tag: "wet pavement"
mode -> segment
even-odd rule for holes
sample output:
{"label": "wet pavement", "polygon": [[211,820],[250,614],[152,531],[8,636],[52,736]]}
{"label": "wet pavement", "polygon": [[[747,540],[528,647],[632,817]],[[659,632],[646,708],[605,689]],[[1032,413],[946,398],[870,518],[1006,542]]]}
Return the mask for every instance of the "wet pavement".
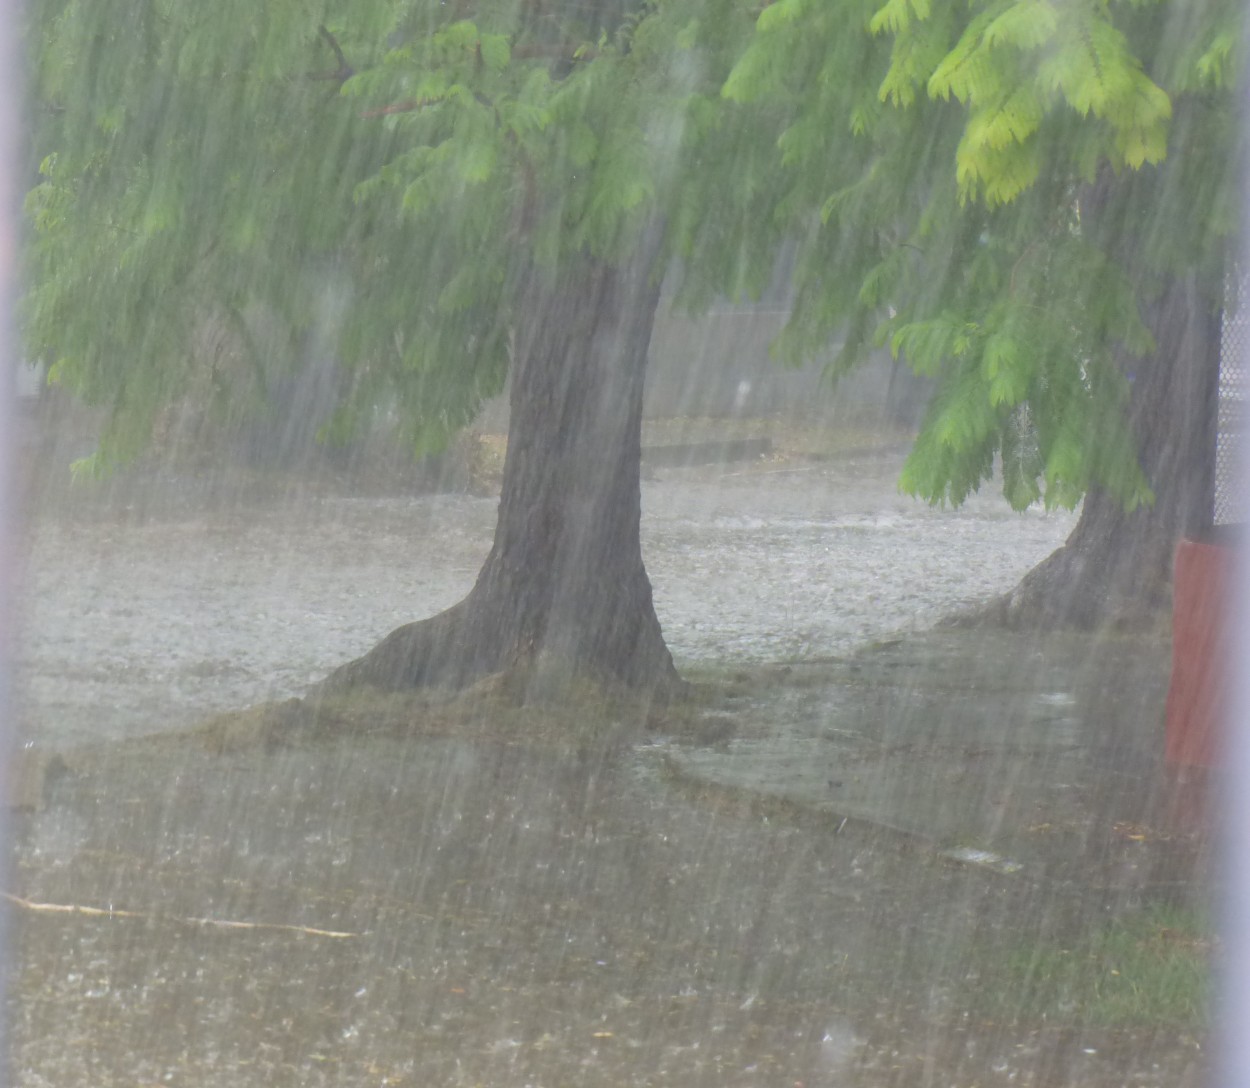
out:
{"label": "wet pavement", "polygon": [[1170,804],[1163,754],[1163,709],[1170,667],[1169,644],[1156,636],[1056,634],[1044,637],[941,627],[831,661],[794,664],[764,675],[781,692],[752,690],[751,683],[720,698],[725,712],[745,724],[719,744],[671,750],[667,757],[676,770],[697,780],[762,792],[830,815],[891,828],[965,860],[1012,872],[1030,868],[1033,855],[1053,856],[1057,839],[1083,854],[1094,822],[1107,829],[1153,826],[1163,835]]}

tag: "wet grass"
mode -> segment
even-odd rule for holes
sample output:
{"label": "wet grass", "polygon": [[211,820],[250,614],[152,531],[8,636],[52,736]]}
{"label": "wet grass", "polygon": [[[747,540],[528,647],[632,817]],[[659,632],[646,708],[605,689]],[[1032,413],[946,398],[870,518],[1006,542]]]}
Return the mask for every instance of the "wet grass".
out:
{"label": "wet grass", "polygon": [[687,684],[684,697],[653,700],[580,678],[564,678],[549,689],[539,689],[520,677],[500,672],[463,691],[424,690],[391,692],[364,686],[348,691],[268,703],[217,715],[178,737],[191,738],[213,753],[276,748],[306,738],[348,735],[439,737],[562,748],[636,742],[658,735],[683,744],[718,745],[737,735],[744,725],[743,704],[786,688],[828,685],[826,669],[797,672],[790,667],[769,665],[745,668],[699,667],[682,671]]}
{"label": "wet grass", "polygon": [[1150,905],[1097,928],[1085,930],[1066,942],[1053,941],[1008,951],[997,971],[991,968],[993,983],[981,990],[986,1009],[1014,1009],[1017,1022],[1119,1028],[1181,1028],[1200,1030],[1208,1021],[1214,941],[1205,919],[1193,910]]}
{"label": "wet grass", "polygon": [[529,748],[603,742],[638,734],[647,722],[647,707],[616,699],[590,685],[565,687],[559,700],[526,700],[509,687],[509,678],[501,676],[489,678],[464,692],[391,692],[365,687],[345,692],[267,704],[214,717],[193,732],[210,751],[221,752],[280,747],[299,739],[347,735],[424,737],[447,737],[501,743],[522,743]]}

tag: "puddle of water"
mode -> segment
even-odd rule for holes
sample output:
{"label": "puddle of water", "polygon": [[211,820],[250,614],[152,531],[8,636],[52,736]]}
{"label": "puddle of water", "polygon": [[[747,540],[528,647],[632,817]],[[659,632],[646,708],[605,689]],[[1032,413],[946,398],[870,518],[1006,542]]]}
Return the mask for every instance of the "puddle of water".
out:
{"label": "puddle of water", "polygon": [[[338,664],[362,653],[393,628],[451,605],[470,588],[490,543],[496,503],[458,495],[405,498],[324,497],[303,505],[189,511],[145,520],[123,510],[49,514],[32,525],[20,666],[23,730],[51,744],[163,731],[210,713],[297,694]],[[837,654],[895,631],[924,625],[968,602],[1006,589],[1065,537],[1071,517],[1005,516],[1000,504],[980,501],[961,511],[938,511],[901,497],[894,486],[901,458],[839,463],[797,477],[722,468],[671,472],[644,486],[644,550],[665,635],[679,663],[755,661]]]}
{"label": "puddle of water", "polygon": [[1003,844],[1003,849],[1020,850],[1032,827],[1076,824],[1088,817],[1088,804],[1125,804],[1144,819],[1158,819],[1150,810],[1162,786],[1162,732],[1156,721],[1166,689],[1168,670],[1166,645],[1096,640],[1082,635],[1059,635],[1040,644],[1046,665],[1035,672],[1007,668],[1040,646],[1034,638],[1000,632],[939,631],[878,650],[867,650],[845,661],[800,669],[802,691],[776,703],[763,696],[744,717],[747,733],[727,746],[673,749],[668,757],[681,772],[699,780],[783,797],[833,814],[895,828],[936,844]]}

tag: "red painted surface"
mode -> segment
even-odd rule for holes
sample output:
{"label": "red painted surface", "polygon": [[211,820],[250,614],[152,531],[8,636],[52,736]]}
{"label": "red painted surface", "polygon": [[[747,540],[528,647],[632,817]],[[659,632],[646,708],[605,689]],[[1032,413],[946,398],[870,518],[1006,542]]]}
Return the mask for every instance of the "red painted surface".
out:
{"label": "red painted surface", "polygon": [[1174,569],[1173,635],[1172,674],[1167,700],[1165,755],[1167,763],[1178,766],[1211,767],[1219,765],[1222,747],[1220,733],[1225,708],[1227,661],[1228,598],[1232,588],[1234,549],[1217,543],[1183,540],[1177,548]]}

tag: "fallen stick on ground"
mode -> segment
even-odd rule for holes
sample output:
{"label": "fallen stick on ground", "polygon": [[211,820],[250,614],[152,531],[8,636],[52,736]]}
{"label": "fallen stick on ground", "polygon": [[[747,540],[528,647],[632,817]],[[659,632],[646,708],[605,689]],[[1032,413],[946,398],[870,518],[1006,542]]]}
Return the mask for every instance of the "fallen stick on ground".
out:
{"label": "fallen stick on ground", "polygon": [[94,917],[165,920],[180,924],[243,930],[271,930],[291,932],[303,935],[340,939],[360,937],[359,933],[328,930],[292,924],[252,922],[191,917],[167,917],[143,912],[69,904],[47,903],[32,901],[7,892],[0,892],[0,897],[25,910],[42,913],[66,913]]}

